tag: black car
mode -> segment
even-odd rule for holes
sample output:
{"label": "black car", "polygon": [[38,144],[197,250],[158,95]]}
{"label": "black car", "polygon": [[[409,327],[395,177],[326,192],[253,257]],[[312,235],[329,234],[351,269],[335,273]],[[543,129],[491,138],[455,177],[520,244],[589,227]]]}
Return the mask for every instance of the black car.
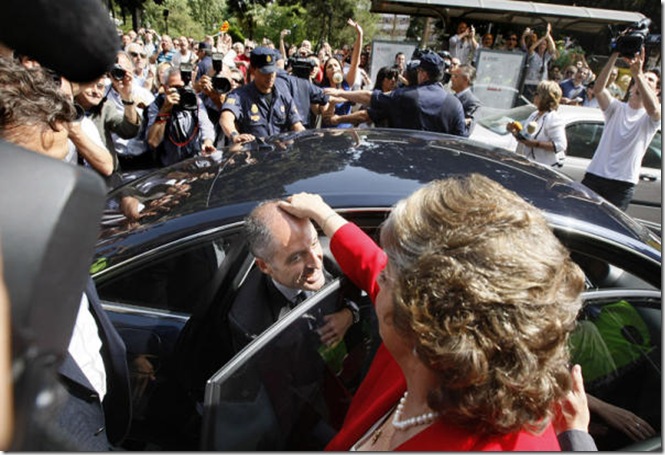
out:
{"label": "black car", "polygon": [[[554,231],[586,273],[587,291],[580,319],[600,325],[615,363],[613,370],[602,372],[603,365],[585,364],[590,353],[578,352],[584,371],[593,376],[587,383],[588,392],[611,404],[634,412],[656,429],[658,437],[633,445],[599,416],[593,416],[594,435],[600,449],[659,449],[661,445],[661,241],[653,233],[578,183],[506,151],[447,135],[399,130],[344,130],[330,129],[283,135],[224,150],[222,159],[197,157],[150,174],[111,192],[92,270],[102,301],[127,344],[132,375],[134,423],[125,448],[155,450],[320,450],[340,426],[347,407],[379,343],[373,310],[365,294],[360,297],[361,321],[335,349],[325,349],[312,334],[320,316],[346,285],[342,276],[297,307],[242,350],[235,353],[228,339],[227,310],[248,274],[257,273],[242,234],[243,217],[260,201],[304,191],[321,194],[330,205],[374,237],[394,204],[431,180],[475,172],[494,179],[543,210]],[[126,216],[134,208],[141,216]]]}

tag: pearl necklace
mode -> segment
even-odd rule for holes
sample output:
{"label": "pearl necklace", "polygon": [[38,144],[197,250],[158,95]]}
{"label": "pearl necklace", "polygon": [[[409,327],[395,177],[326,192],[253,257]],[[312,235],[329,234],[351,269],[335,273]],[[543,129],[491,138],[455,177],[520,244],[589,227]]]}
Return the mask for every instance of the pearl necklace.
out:
{"label": "pearl necklace", "polygon": [[440,416],[440,412],[429,412],[400,421],[404,406],[408,395],[408,390],[401,399],[397,407],[391,424],[398,430],[406,430],[415,426],[430,424]]}

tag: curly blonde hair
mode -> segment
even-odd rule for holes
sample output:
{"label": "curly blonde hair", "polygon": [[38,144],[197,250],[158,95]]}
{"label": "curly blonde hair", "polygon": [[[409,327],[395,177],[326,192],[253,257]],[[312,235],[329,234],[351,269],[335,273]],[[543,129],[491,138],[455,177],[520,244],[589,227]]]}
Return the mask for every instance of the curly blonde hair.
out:
{"label": "curly blonde hair", "polygon": [[571,259],[569,253],[553,234],[540,211],[512,192],[486,177],[473,174],[465,177],[435,181],[420,189],[396,206],[382,229],[381,240],[394,274],[394,325],[408,339],[414,339],[417,356],[438,376],[440,384],[428,397],[430,407],[440,412],[445,419],[481,434],[507,434],[523,428],[533,432],[541,431],[550,421],[554,403],[570,389],[568,339],[580,307],[584,281],[583,273]]}

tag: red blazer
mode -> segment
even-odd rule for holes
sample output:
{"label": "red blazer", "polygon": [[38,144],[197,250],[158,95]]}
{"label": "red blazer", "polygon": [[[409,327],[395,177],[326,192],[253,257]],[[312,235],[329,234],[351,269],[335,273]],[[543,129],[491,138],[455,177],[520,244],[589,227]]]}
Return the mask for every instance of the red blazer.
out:
{"label": "red blazer", "polygon": [[[399,400],[406,390],[405,379],[398,365],[382,343],[377,352],[367,375],[353,398],[342,428],[327,446],[326,450],[347,451],[365,434],[370,427],[390,410]],[[449,424],[442,419],[437,421],[395,449],[409,451],[505,451],[509,450],[522,451],[559,451],[560,447],[551,425],[547,426],[543,433],[536,435],[523,431],[501,436],[481,437],[461,427]],[[331,250],[345,274],[358,286],[368,292],[373,302],[379,290],[375,279],[387,263],[387,256],[376,244],[353,223],[348,223],[338,230],[331,240]]]}

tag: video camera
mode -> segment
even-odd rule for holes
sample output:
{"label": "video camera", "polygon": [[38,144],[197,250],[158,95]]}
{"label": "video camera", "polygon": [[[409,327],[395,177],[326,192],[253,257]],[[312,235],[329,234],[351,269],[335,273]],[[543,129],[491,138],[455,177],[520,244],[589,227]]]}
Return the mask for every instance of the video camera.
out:
{"label": "video camera", "polygon": [[292,74],[297,77],[305,79],[309,79],[312,71],[316,65],[316,62],[312,58],[304,57],[291,57],[288,61]]}
{"label": "video camera", "polygon": [[196,94],[190,85],[192,76],[193,65],[189,63],[182,63],[180,66],[180,70],[181,78],[184,84],[184,87],[179,87],[178,91],[180,98],[177,108],[181,110],[196,110],[198,106]]}
{"label": "video camera", "polygon": [[223,67],[223,61],[224,53],[212,53],[212,66],[215,73],[212,79],[212,83],[213,87],[217,93],[224,94],[229,92],[232,88],[231,81],[226,77],[221,74]]}
{"label": "video camera", "polygon": [[622,57],[633,58],[636,54],[640,52],[646,40],[651,22],[650,18],[645,18],[627,27],[617,35],[614,28],[612,31],[614,36],[610,43],[611,52],[618,51]]}

